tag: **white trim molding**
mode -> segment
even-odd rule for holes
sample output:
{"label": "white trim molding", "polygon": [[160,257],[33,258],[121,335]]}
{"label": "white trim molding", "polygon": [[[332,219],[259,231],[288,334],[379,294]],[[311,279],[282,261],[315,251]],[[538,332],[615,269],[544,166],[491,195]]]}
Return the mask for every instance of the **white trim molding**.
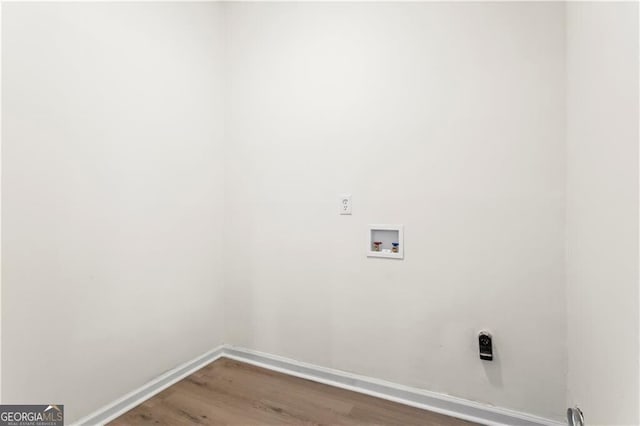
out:
{"label": "white trim molding", "polygon": [[163,390],[167,388],[221,357],[225,348],[225,344],[214,349],[163,374],[133,391],[114,401],[73,423],[74,426],[87,425],[103,425],[111,421],[144,402]]}
{"label": "white trim molding", "polygon": [[461,419],[492,426],[561,426],[565,423],[493,406],[420,389],[333,369],[318,366],[248,349],[231,346],[225,346],[223,357],[247,363],[286,374],[341,388],[396,402]]}
{"label": "white trim molding", "polygon": [[210,363],[222,357],[254,365],[293,376],[361,393],[469,421],[491,426],[560,426],[566,423],[493,406],[368,377],[306,363],[266,353],[229,345],[223,345],[164,374],[156,379],[74,423],[74,425],[102,425],[116,418],[175,383]]}

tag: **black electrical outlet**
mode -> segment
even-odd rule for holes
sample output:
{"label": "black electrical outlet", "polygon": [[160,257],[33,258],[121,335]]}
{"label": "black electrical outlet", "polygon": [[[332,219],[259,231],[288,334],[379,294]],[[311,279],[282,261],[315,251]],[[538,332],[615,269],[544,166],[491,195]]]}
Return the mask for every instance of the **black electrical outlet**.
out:
{"label": "black electrical outlet", "polygon": [[479,343],[479,349],[480,359],[489,361],[493,361],[492,337],[488,332],[483,331],[480,332],[478,337]]}

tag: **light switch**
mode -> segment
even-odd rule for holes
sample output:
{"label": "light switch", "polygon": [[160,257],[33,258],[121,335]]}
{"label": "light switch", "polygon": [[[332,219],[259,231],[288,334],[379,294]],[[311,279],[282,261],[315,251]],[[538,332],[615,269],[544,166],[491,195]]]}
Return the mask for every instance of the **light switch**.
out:
{"label": "light switch", "polygon": [[339,198],[339,214],[342,215],[351,215],[352,213],[352,201],[351,194],[342,194]]}

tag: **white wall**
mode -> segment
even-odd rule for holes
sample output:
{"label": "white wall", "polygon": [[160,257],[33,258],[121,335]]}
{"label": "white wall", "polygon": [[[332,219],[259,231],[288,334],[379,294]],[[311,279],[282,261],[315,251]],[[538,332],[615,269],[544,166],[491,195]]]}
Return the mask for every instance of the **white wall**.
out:
{"label": "white wall", "polygon": [[[1,245],[2,237],[1,215],[2,203],[2,195],[1,197],[2,190],[1,186],[2,178],[2,157],[1,150],[2,121],[1,117],[2,111],[2,83],[1,85],[2,77],[1,55],[2,37],[2,31],[0,27],[0,404],[3,401],[2,396],[2,328],[2,254],[2,243]],[[2,4],[0,4],[0,26],[2,25]]]}
{"label": "white wall", "polygon": [[2,304],[3,403],[64,403],[68,421],[73,421],[177,365],[223,343],[221,230],[223,216],[222,5],[209,3],[4,3],[2,17],[2,114]]}
{"label": "white wall", "polygon": [[584,411],[588,425],[640,425],[638,409],[638,337],[638,113],[638,3],[571,3],[567,5],[567,119],[568,167],[568,333],[569,363],[568,373],[569,405],[578,404]]}
{"label": "white wall", "polygon": [[[565,93],[564,5],[560,3],[421,3],[385,4],[324,3],[282,4],[235,3],[227,5],[229,97],[227,199],[227,342],[301,360],[558,419],[565,417],[566,349],[564,266]],[[396,223],[405,224],[406,260],[366,259],[364,240],[368,223]],[[495,334],[497,361],[485,364],[478,359],[476,333],[484,327]],[[353,216],[338,216],[337,195],[343,192],[353,193]]]}
{"label": "white wall", "polygon": [[[638,424],[637,399],[638,326],[637,49],[637,5],[537,3],[4,3],[2,14],[2,402],[63,402],[72,421],[167,370],[224,342],[557,419],[563,418],[566,399],[584,408],[589,424]],[[404,223],[407,256],[403,261],[365,258],[365,236],[367,223]],[[482,328],[494,332],[497,354],[493,364],[478,360],[476,334]],[[353,193],[354,216],[338,216],[337,194]],[[616,350],[592,352],[591,335],[606,336]]]}

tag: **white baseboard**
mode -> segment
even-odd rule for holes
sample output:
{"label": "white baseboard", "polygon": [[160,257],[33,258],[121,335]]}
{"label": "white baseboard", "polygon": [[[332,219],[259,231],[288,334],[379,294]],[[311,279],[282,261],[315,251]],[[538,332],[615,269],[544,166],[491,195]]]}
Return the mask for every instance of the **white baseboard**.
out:
{"label": "white baseboard", "polygon": [[404,404],[485,425],[496,426],[561,426],[565,423],[493,406],[385,381],[301,362],[244,348],[227,345],[223,345],[164,374],[156,379],[74,423],[74,425],[102,425],[116,418],[168,387],[208,364],[222,357],[247,363],[286,374]]}
{"label": "white baseboard", "polygon": [[223,355],[225,344],[212,350],[165,373],[131,392],[73,423],[74,426],[87,425],[91,426],[96,425],[103,425],[111,421],[165,389],[219,358]]}
{"label": "white baseboard", "polygon": [[507,409],[496,407],[446,395],[381,380],[305,363],[257,351],[227,345],[224,350],[223,357],[232,359],[298,377],[357,392],[427,410],[470,421],[485,425],[498,426],[561,426],[565,423],[535,416]]}

